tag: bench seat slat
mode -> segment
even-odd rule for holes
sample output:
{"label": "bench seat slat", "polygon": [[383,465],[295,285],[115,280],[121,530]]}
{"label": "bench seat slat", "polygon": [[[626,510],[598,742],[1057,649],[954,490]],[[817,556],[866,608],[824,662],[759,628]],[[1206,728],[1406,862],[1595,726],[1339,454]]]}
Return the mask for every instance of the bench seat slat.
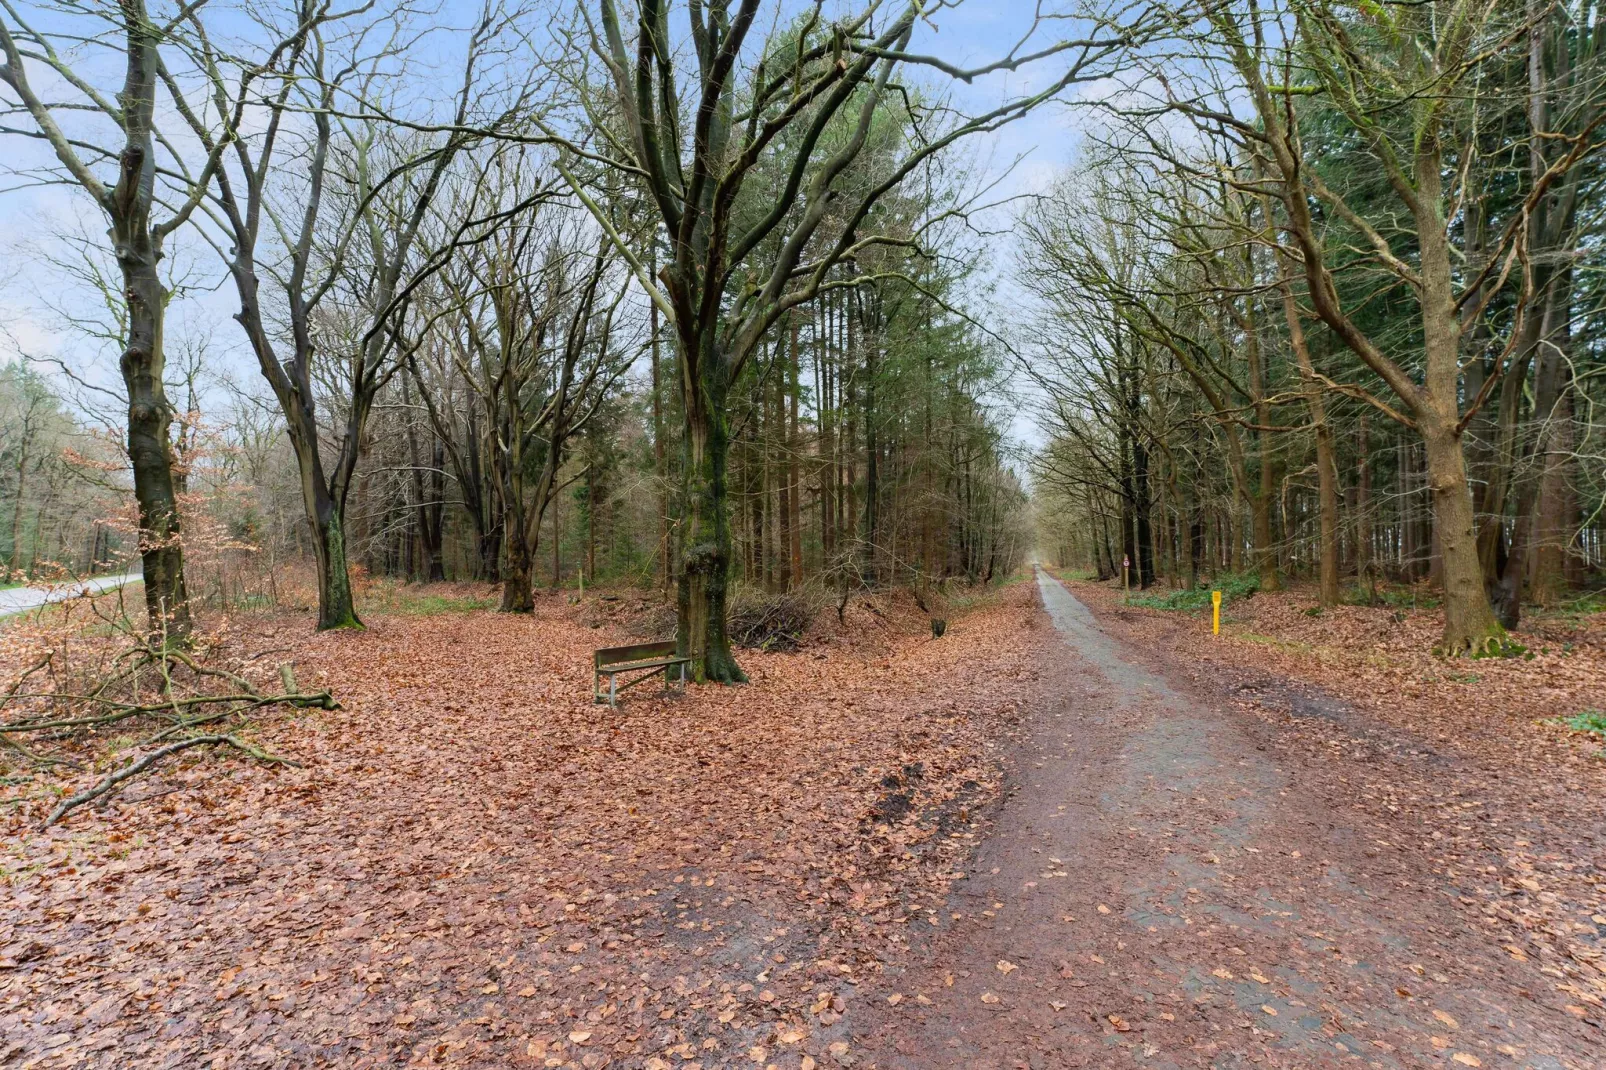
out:
{"label": "bench seat slat", "polygon": [[675,644],[673,640],[659,642],[600,649],[594,652],[594,662],[599,668],[621,663],[647,659],[671,657],[675,656]]}
{"label": "bench seat slat", "polygon": [[610,663],[600,666],[600,670],[604,675],[609,674],[647,668],[668,666],[690,661],[690,658],[678,657],[669,657],[647,661]]}

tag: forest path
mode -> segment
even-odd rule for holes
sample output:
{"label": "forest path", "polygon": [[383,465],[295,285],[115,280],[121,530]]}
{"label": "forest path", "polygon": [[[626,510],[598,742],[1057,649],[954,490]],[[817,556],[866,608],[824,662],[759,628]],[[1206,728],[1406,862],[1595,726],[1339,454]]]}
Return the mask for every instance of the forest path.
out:
{"label": "forest path", "polygon": [[104,576],[47,586],[23,586],[0,590],[0,617],[21,613],[44,605],[62,601],[89,593],[101,593],[143,580],[139,570],[122,575]]}
{"label": "forest path", "polygon": [[892,1006],[878,999],[855,1028],[864,1062],[882,1068],[1078,1067],[1599,1066],[1598,1036],[1564,1011],[1534,962],[1516,962],[1473,931],[1448,879],[1417,864],[1422,856],[1375,850],[1377,830],[1356,826],[1339,794],[1350,789],[1342,757],[1322,767],[1285,767],[1220,696],[1185,693],[1137,651],[1103,633],[1090,611],[1061,584],[1039,570],[1041,601],[1066,642],[1064,662],[1048,672],[1053,697],[1027,722],[1015,760],[1015,791],[1001,806],[967,880],[957,885],[942,927],[919,944],[908,968],[884,979]]}

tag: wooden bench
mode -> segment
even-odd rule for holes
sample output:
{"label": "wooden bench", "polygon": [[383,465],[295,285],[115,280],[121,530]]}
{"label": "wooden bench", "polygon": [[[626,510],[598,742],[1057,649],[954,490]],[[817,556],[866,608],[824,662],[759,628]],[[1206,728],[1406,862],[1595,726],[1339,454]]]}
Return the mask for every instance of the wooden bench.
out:
{"label": "wooden bench", "polygon": [[[659,673],[664,673],[666,688],[670,677],[669,670],[678,667],[680,680],[683,688],[687,678],[687,667],[692,659],[676,654],[676,641],[669,641],[601,649],[594,651],[594,703],[607,702],[611,708],[616,706],[618,693]],[[644,673],[621,686],[617,683],[620,675],[639,671]],[[599,685],[603,675],[609,676],[610,686],[605,694]]]}

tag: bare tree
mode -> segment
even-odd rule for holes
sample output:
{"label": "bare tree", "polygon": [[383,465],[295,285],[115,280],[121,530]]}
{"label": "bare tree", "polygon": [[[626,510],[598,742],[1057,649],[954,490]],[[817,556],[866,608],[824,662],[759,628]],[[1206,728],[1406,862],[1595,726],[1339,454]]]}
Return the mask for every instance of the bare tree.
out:
{"label": "bare tree", "polygon": [[[479,77],[488,55],[496,52],[511,16],[488,6],[468,33],[448,122],[431,132],[395,118],[404,112],[393,77],[395,63],[419,38],[402,12],[344,27],[312,0],[303,0],[294,19],[304,30],[290,45],[253,64],[229,57],[207,43],[203,53],[218,111],[231,116],[226,139],[234,166],[217,168],[210,210],[229,245],[223,253],[240,300],[239,320],[284,414],[296,458],[319,571],[319,629],[359,627],[347,567],[345,512],[374,399],[403,366],[405,324],[416,288],[441,268],[458,245],[474,242],[523,206],[482,208],[474,180],[456,190],[454,167],[476,140],[472,126],[484,87]],[[320,351],[332,351],[341,368],[337,435],[330,444],[321,425],[314,370]],[[227,72],[242,67],[273,87],[257,108],[224,105],[233,82]],[[261,295],[261,271],[271,273],[278,323]],[[207,140],[206,130],[193,111],[184,111],[198,139]],[[247,133],[245,120],[267,111],[259,132]],[[286,177],[287,164],[305,168]],[[263,239],[265,225],[277,246]]]}
{"label": "bare tree", "polygon": [[[587,108],[588,139],[562,138],[550,124],[544,129],[568,149],[561,171],[608,232],[617,234],[608,213],[587,190],[587,174],[629,179],[643,193],[669,249],[655,278],[622,239],[619,246],[675,336],[684,425],[684,480],[679,527],[678,636],[700,679],[734,683],[745,678],[731,654],[725,621],[732,542],[727,506],[728,408],[732,383],[782,316],[831,289],[856,287],[869,273],[840,279],[832,271],[884,243],[917,244],[921,235],[881,235],[872,216],[877,203],[929,160],[967,136],[998,129],[1080,80],[1095,78],[1132,34],[1123,28],[1035,48],[1037,24],[1016,49],[995,62],[968,69],[907,50],[926,4],[906,3],[875,27],[883,5],[877,1],[827,23],[821,2],[805,6],[797,21],[765,38],[755,35],[763,0],[689,0],[685,10],[691,58],[682,60],[671,29],[672,0],[641,0],[630,28],[613,0],[585,6],[578,40],[564,55],[593,57],[610,92],[598,95],[591,67],[573,71],[568,84]],[[900,71],[929,70],[967,80],[1048,60],[1068,56],[1069,63],[1039,90],[976,116],[943,116],[894,79]],[[875,125],[897,106],[910,134],[901,151],[868,170],[862,157]],[[780,179],[772,188],[748,183],[767,168]]]}
{"label": "bare tree", "polygon": [[[192,216],[221,160],[221,142],[189,159],[157,129],[157,96],[168,65],[161,52],[173,46],[173,32],[197,7],[180,5],[164,17],[153,17],[145,0],[129,0],[70,11],[97,26],[60,25],[57,11],[35,11],[44,22],[25,17],[22,7],[8,0],[0,5],[0,49],[5,53],[0,79],[9,91],[8,114],[23,118],[27,125],[0,127],[0,133],[44,141],[57,162],[38,181],[76,185],[108,218],[111,247],[120,270],[127,329],[119,362],[127,403],[127,446],[138,508],[145,597],[150,630],[182,642],[191,630],[170,431],[174,412],[164,386],[163,328],[168,298],[160,266],[169,238]],[[78,67],[76,41],[106,41],[121,63],[124,81],[115,94],[95,86],[91,72]],[[59,102],[36,91],[30,70],[47,72],[72,98]],[[85,130],[90,115],[117,130],[117,141],[106,138],[100,125]]]}
{"label": "bare tree", "polygon": [[[630,287],[629,276],[617,279],[618,258],[604,240],[592,254],[585,253],[569,209],[555,207],[549,222],[530,210],[470,254],[441,278],[455,314],[442,320],[454,329],[444,350],[452,355],[453,366],[434,365],[430,379],[442,383],[453,373],[470,388],[485,419],[483,455],[488,459],[488,479],[499,508],[502,539],[502,611],[529,612],[533,607],[532,574],[543,516],[566,482],[559,482],[571,439],[582,432],[637,355],[615,339],[615,318]],[[521,155],[498,170],[507,199],[528,202],[530,162]],[[413,368],[438,435],[451,436],[451,420],[426,389],[414,356]]]}

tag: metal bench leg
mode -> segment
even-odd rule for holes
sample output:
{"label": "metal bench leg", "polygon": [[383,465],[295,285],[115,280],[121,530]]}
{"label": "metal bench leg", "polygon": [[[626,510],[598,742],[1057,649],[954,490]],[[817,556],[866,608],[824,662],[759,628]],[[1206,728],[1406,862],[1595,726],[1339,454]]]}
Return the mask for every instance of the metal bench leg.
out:
{"label": "metal bench leg", "polygon": [[610,681],[609,704],[611,709],[616,708],[617,686],[617,674],[610,674]]}

